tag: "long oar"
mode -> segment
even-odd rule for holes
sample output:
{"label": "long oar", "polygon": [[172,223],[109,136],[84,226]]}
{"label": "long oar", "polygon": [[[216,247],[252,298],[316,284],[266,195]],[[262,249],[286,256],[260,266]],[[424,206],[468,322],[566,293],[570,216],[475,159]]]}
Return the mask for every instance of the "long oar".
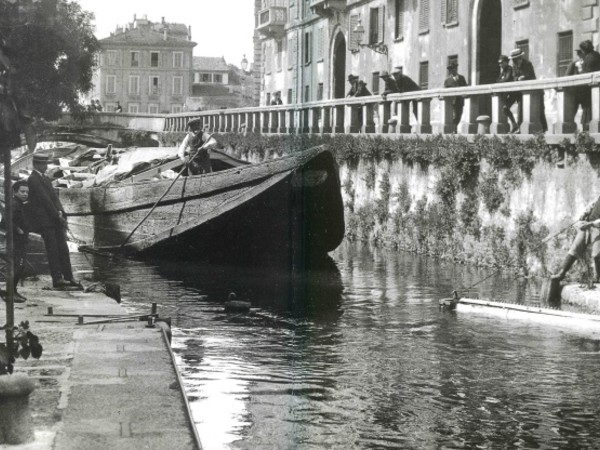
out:
{"label": "long oar", "polygon": [[123,248],[135,232],[148,218],[153,212],[158,205],[168,193],[175,183],[177,181],[184,171],[196,157],[201,149],[205,148],[205,145],[202,145],[190,160],[185,164],[181,170],[173,180],[161,197],[157,200],[150,210],[145,216],[134,228],[123,242],[119,247],[119,250]]}
{"label": "long oar", "polygon": [[162,195],[155,203],[152,207],[144,217],[133,229],[119,247],[121,250],[126,244],[139,227],[144,223],[153,212],[158,205],[164,198],[169,192],[175,183],[183,173],[183,171],[189,166],[186,163]]}

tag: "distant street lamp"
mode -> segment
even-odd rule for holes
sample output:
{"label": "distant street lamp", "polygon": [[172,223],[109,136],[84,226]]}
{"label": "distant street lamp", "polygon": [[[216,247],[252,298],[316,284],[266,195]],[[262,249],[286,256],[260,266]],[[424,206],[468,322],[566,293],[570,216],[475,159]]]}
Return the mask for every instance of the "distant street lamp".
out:
{"label": "distant street lamp", "polygon": [[365,30],[359,16],[358,22],[353,31],[356,37],[356,41],[358,45],[357,49],[352,51],[356,52],[359,51],[360,47],[367,47],[376,52],[377,53],[384,54],[387,59],[388,53],[388,48],[386,44],[382,42],[374,43],[361,43],[365,33]]}
{"label": "distant street lamp", "polygon": [[240,64],[241,65],[241,69],[245,72],[248,73],[248,64],[249,64],[245,54],[244,54]]}

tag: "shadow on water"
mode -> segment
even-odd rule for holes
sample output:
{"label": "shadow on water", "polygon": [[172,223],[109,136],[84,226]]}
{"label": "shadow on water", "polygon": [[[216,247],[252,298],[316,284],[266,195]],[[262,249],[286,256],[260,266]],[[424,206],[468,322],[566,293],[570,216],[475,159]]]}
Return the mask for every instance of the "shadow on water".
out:
{"label": "shadow on water", "polygon": [[[340,272],[334,260],[328,256],[313,262],[301,270],[294,270],[294,268],[268,265],[250,266],[244,264],[196,262],[169,260],[134,261],[121,259],[111,260],[103,257],[95,256],[92,260],[95,279],[117,282],[130,287],[132,297],[138,297],[138,301],[149,303],[158,300],[152,295],[159,296],[158,302],[179,309],[189,302],[203,302],[222,307],[231,292],[236,293],[238,300],[248,300],[253,308],[267,309],[275,313],[293,317],[301,320],[306,319],[325,321],[336,320],[342,312],[340,306],[343,290]],[[142,294],[144,290],[148,293],[140,297],[137,293]],[[186,301],[179,301],[184,297]]]}

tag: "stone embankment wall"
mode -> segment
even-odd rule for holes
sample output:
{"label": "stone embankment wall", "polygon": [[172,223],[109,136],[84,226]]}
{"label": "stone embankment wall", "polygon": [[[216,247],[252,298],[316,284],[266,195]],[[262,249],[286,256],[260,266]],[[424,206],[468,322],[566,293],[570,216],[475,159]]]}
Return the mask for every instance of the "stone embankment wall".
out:
{"label": "stone embankment wall", "polygon": [[[308,135],[254,135],[226,134],[216,136],[222,146],[237,156],[256,162],[323,143],[334,152],[340,165],[340,175],[346,215],[346,234],[348,239],[370,240],[378,244],[467,264],[493,267],[508,266],[525,275],[546,275],[557,269],[575,233],[571,225],[588,204],[600,195],[600,152],[587,134],[578,134],[575,144],[547,145],[542,135],[526,141],[513,137],[479,137],[469,143],[465,137],[397,138],[340,135],[331,137]],[[572,271],[572,276],[577,277],[581,267]]]}

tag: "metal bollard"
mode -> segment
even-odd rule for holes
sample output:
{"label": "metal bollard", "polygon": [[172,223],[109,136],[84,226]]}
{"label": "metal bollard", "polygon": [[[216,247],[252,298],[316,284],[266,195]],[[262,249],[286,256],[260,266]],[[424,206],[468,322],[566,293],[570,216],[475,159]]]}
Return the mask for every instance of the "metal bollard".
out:
{"label": "metal bollard", "polygon": [[53,315],[53,307],[51,306],[49,306],[47,310],[47,314],[49,315]]}
{"label": "metal bollard", "polygon": [[157,303],[152,303],[151,312],[152,315],[156,315],[157,313]]}
{"label": "metal bollard", "polygon": [[79,316],[78,319],[78,325],[83,325],[84,323],[84,318],[83,316]]}

